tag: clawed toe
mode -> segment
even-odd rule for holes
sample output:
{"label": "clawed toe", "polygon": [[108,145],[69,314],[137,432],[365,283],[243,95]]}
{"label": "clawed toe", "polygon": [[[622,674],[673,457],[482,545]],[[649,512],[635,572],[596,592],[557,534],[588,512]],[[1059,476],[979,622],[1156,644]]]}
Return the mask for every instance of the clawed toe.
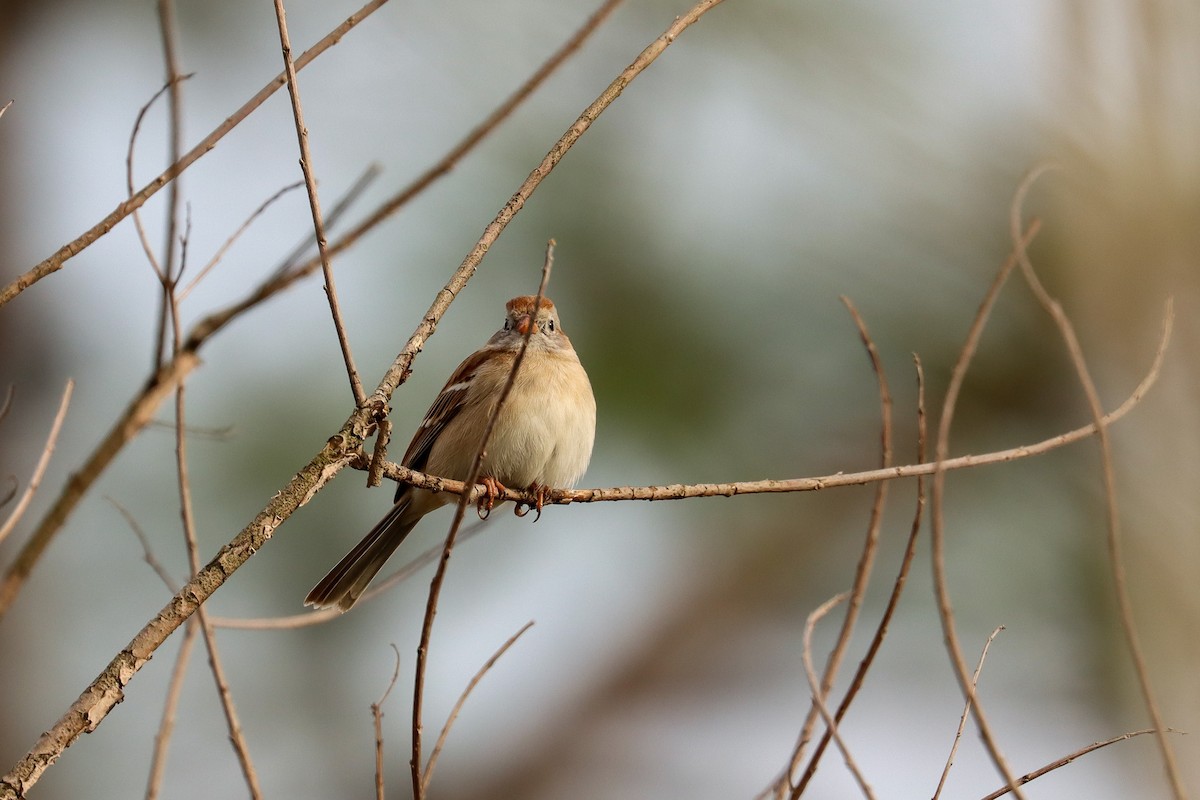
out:
{"label": "clawed toe", "polygon": [[525,517],[531,508],[536,511],[535,518],[535,522],[539,520],[544,505],[548,497],[550,491],[549,487],[544,486],[534,483],[527,490],[534,494],[533,504],[518,502],[513,512],[519,517]]}
{"label": "clawed toe", "polygon": [[480,519],[487,519],[495,505],[496,499],[506,491],[506,487],[493,477],[484,477],[479,481],[485,486],[485,492],[479,499],[477,505],[477,512]]}

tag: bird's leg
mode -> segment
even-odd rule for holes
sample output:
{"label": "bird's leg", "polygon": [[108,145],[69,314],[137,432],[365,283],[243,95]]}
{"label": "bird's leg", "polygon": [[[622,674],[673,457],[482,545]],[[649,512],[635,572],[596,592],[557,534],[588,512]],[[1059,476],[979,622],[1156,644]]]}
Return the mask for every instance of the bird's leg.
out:
{"label": "bird's leg", "polygon": [[479,498],[477,506],[477,513],[481,519],[487,519],[495,504],[496,498],[505,492],[506,488],[499,481],[494,478],[489,476],[485,476],[479,480],[485,487],[485,493]]}

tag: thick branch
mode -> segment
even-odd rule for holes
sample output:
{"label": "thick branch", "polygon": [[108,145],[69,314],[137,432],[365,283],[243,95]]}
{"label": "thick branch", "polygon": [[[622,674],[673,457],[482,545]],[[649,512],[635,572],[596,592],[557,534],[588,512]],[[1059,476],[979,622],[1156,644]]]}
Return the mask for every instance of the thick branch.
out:
{"label": "thick branch", "polygon": [[156,649],[237,569],[270,539],[276,528],[347,463],[340,444],[352,440],[348,425],[342,437],[336,437],[277,494],[256,517],[163,607],[83,692],[60,719],[40,737],[28,754],[0,779],[0,800],[23,798],[44,772],[83,733],[93,731],[124,696],[124,688],[148,661]]}

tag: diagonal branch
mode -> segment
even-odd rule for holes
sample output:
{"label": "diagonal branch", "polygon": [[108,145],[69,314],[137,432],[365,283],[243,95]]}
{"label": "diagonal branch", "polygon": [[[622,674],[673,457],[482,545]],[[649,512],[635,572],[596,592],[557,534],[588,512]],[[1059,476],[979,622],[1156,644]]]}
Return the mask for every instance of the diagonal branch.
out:
{"label": "diagonal branch", "polygon": [[[434,619],[453,547],[470,501],[470,496],[464,493],[459,499],[429,591],[416,659],[412,716],[412,746],[410,766],[414,800],[423,800],[429,780],[423,773],[421,754],[422,744],[422,715],[429,646]],[[474,485],[479,476],[485,454],[501,412],[512,391],[518,373],[527,353],[528,343],[537,326],[532,323],[526,331],[503,386],[489,415],[465,483],[470,486]],[[555,242],[552,238],[548,243],[540,283],[532,306],[535,311],[540,307],[551,272]]]}
{"label": "diagonal branch", "polygon": [[0,542],[4,541],[23,516],[41,483],[56,445],[70,402],[74,386],[73,380],[68,379],[61,398],[59,408],[52,423],[45,445],[30,477],[27,487],[4,523],[0,525]]}
{"label": "diagonal branch", "polygon": [[363,406],[366,400],[365,393],[352,354],[338,300],[328,248],[328,243],[312,166],[312,161],[299,91],[283,0],[274,0],[274,4],[287,81],[300,152],[300,164],[307,192],[318,249],[325,280],[325,289],[356,406]]}

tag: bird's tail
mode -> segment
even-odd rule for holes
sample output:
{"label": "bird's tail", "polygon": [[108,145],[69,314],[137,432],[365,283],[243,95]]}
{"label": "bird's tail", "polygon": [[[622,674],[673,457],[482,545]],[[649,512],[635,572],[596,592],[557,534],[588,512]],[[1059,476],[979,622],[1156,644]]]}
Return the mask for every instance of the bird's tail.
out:
{"label": "bird's tail", "polygon": [[424,504],[411,502],[411,494],[397,502],[389,512],[306,596],[305,604],[319,609],[337,607],[344,611],[351,608],[383,565],[428,509],[416,507]]}

